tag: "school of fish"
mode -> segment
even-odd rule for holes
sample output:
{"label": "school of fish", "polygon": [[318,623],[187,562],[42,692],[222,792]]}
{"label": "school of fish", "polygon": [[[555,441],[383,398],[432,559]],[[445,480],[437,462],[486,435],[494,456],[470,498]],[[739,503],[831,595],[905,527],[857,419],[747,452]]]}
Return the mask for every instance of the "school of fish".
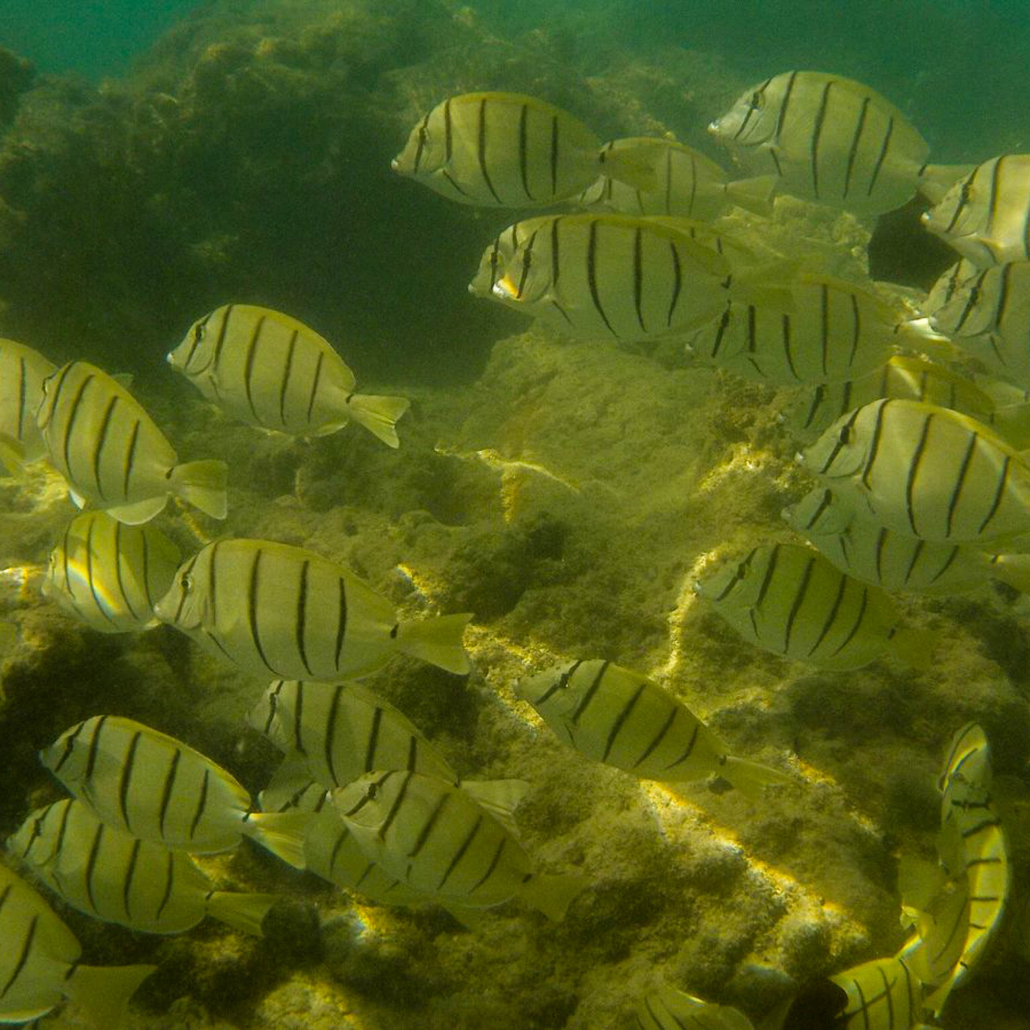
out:
{"label": "school of fish", "polygon": [[[748,173],[735,181],[713,160],[669,138],[600,139],[573,115],[531,95],[483,92],[450,96],[420,119],[392,169],[463,205],[551,210],[511,224],[487,246],[469,290],[575,336],[623,344],[675,336],[694,361],[796,392],[781,424],[798,442],[812,489],[782,513],[799,540],[765,541],[701,574],[695,592],[751,645],[827,670],[854,670],[886,655],[925,666],[933,639],[902,621],[891,593],[961,593],[996,579],[1030,592],[1030,278],[1030,155],[996,155],[973,168],[928,164],[929,146],[903,113],[869,87],[832,74],[792,70],[757,83],[708,129]],[[54,544],[42,590],[71,617],[102,633],[131,633],[166,624],[237,669],[270,683],[249,719],[284,755],[256,802],[229,772],[185,743],[131,719],[101,712],[67,729],[39,757],[71,796],[32,812],[7,842],[9,861],[82,913],[147,933],[184,933],[209,915],[255,935],[277,896],[217,890],[191,857],[235,849],[246,836],[288,863],[382,904],[440,904],[474,930],[489,909],[513,899],[560,921],[590,877],[543,871],[519,839],[515,813],[528,782],[462,780],[406,715],[357,681],[402,654],[461,676],[471,671],[462,636],[474,612],[400,618],[388,599],[331,557],[276,540],[219,537],[187,556],[150,522],[173,499],[219,521],[227,516],[226,464],[217,457],[184,462],[121,378],[79,359],[58,367],[27,345],[0,339],[0,457],[12,470],[45,458],[80,509]],[[1011,892],[1005,831],[991,800],[989,743],[977,724],[958,730],[942,766],[939,861],[903,857],[899,878],[909,939],[901,950],[806,985],[758,1025],[770,1030],[815,1026],[910,1030],[937,1016],[991,947]],[[265,431],[310,439],[356,423],[394,449],[407,398],[356,393],[356,377],[327,339],[285,313],[231,301],[197,319],[166,360],[226,415]],[[607,659],[580,657],[525,674],[515,691],[559,738],[585,757],[645,779],[673,782],[719,777],[753,801],[792,775],[734,754],[669,688]],[[737,206],[757,237],[779,194],[873,218],[923,194],[924,225],[960,256],[914,311],[872,281],[846,281],[715,228],[710,221]],[[108,1027],[153,966],[99,969],[80,964],[78,943],[27,880],[0,864],[0,1022],[31,1021],[71,998]],[[707,1003],[670,985],[638,1001],[634,1021],[647,1030],[691,1025],[738,1030],[757,1025],[736,1009]]]}

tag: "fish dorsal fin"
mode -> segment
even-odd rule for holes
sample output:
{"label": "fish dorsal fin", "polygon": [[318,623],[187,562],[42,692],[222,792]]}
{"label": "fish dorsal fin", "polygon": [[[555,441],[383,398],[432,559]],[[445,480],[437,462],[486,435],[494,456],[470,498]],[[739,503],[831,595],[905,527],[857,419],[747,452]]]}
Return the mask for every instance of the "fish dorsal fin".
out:
{"label": "fish dorsal fin", "polygon": [[514,834],[517,830],[514,820],[514,811],[530,789],[530,783],[517,779],[484,781],[464,781],[460,784],[462,789],[500,822],[507,829]]}

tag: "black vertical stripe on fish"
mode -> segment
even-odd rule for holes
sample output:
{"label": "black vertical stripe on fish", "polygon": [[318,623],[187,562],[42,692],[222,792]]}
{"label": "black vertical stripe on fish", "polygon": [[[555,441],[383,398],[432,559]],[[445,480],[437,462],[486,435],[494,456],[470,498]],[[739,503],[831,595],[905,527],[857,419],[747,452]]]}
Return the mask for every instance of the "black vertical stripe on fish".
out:
{"label": "black vertical stripe on fish", "polygon": [[969,202],[973,184],[982,173],[984,165],[980,165],[962,181],[958,199],[948,224],[943,231],[944,235],[952,233],[962,213]]}
{"label": "black vertical stripe on fish", "polygon": [[234,304],[228,304],[226,308],[214,349],[211,365],[211,374],[213,378],[217,373],[228,328],[235,306]]}
{"label": "black vertical stripe on fish", "polygon": [[934,583],[951,567],[958,555],[959,551],[959,546],[953,546],[950,550],[946,560],[932,577],[929,582]]}
{"label": "black vertical stripe on fish", "polygon": [[812,177],[813,194],[816,199],[820,199],[818,178],[819,144],[827,108],[830,90],[834,84],[834,80],[828,80],[824,86],[815,118],[812,132],[810,157]]}
{"label": "black vertical stripe on fish", "polygon": [[[797,75],[797,70],[790,74],[778,114],[775,130],[770,139],[774,145],[779,145],[788,109],[794,88]],[[759,90],[759,94],[764,93],[765,89],[773,79],[769,79]],[[777,170],[780,167],[777,161]]]}
{"label": "black vertical stripe on fish", "polygon": [[[671,326],[682,287],[682,271],[680,258],[674,241],[670,241],[670,253],[672,261],[673,281],[671,297],[666,320],[667,326]],[[728,319],[729,309],[728,306],[724,319]],[[722,327],[725,328],[725,320]]]}
{"label": "black vertical stripe on fish", "polygon": [[56,775],[63,765],[73,752],[76,739],[82,732],[85,726],[85,722],[80,722],[65,738],[64,749],[59,759],[53,767],[51,771]]}
{"label": "black vertical stripe on fish", "polygon": [[306,410],[306,421],[310,422],[314,405],[318,392],[324,357],[323,353],[320,351],[317,356],[315,369],[310,390],[308,404]]}
{"label": "black vertical stripe on fish", "polygon": [[919,536],[913,504],[915,484],[924,454],[932,422],[935,414],[931,411],[924,416],[923,426],[914,452],[910,461],[905,491],[906,503],[906,510],[911,531],[914,536]]}
{"label": "black vertical stripe on fish", "polygon": [[781,315],[781,334],[783,350],[791,375],[797,380],[802,380],[795,366],[792,353],[791,334],[791,320],[789,314],[785,313]]}
{"label": "black vertical stripe on fish", "polygon": [[[871,442],[868,456],[862,472],[861,483],[868,489],[870,485],[870,479],[878,453],[886,409],[890,401],[886,399],[880,403],[876,414]],[[856,409],[855,413],[845,427],[850,430],[853,426],[861,409]]]}
{"label": "black vertical stripe on fish", "polygon": [[682,753],[664,767],[667,770],[671,769],[684,762],[689,758],[695,746],[698,735],[699,735],[700,723],[695,721],[690,738],[685,749]]}
{"label": "black vertical stripe on fish", "polygon": [[518,160],[521,183],[523,191],[527,199],[531,201],[535,199],[530,189],[528,177],[528,153],[527,124],[529,108],[528,103],[522,102],[518,126]]}
{"label": "black vertical stripe on fish", "polygon": [[443,875],[436,886],[436,891],[441,891],[478,834],[484,819],[484,815],[478,814],[475,819],[471,828],[454,854]]}
{"label": "black vertical stripe on fish", "polygon": [[310,561],[306,558],[301,565],[296,611],[296,624],[295,631],[297,648],[302,663],[309,676],[313,676],[314,674],[308,661],[305,643],[307,599]]}
{"label": "black vertical stripe on fish", "polygon": [[284,368],[279,399],[279,413],[281,425],[286,426],[285,405],[292,371],[295,348],[299,330],[295,329],[291,333],[284,364]]}
{"label": "black vertical stripe on fish", "polygon": [[861,332],[861,314],[856,294],[849,294],[852,317],[852,336],[848,362],[849,370],[853,365],[859,343]]}
{"label": "black vertical stripe on fish", "polygon": [[[1023,253],[1023,260],[1030,259],[1030,201],[1029,199],[1024,211],[1023,226],[1021,232],[1021,237]],[[1012,264],[1009,261],[1008,265]]]}
{"label": "black vertical stripe on fish", "polygon": [[746,330],[747,338],[747,353],[754,354],[757,350],[757,326],[756,322],[757,316],[754,305],[748,305],[747,312]]}
{"label": "black vertical stripe on fish", "polygon": [[155,920],[160,919],[161,916],[172,895],[174,881],[175,859],[175,853],[170,850],[167,856],[164,891],[154,916]]}
{"label": "black vertical stripe on fish", "polygon": [[210,768],[205,768],[203,774],[201,786],[194,815],[190,825],[188,836],[192,840],[199,824],[206,806],[209,786]]}
{"label": "black vertical stripe on fish", "polygon": [[551,191],[552,197],[556,196],[558,192],[557,180],[558,176],[559,158],[559,120],[557,115],[552,115],[552,119],[550,143],[550,163]]}
{"label": "black vertical stripe on fish", "polygon": [[655,750],[668,733],[675,721],[680,710],[678,705],[674,704],[670,704],[670,713],[655,736],[633,764],[632,768],[638,768]]}
{"label": "black vertical stripe on fish", "polygon": [[26,383],[27,370],[24,356],[19,357],[19,370],[17,396],[18,421],[17,426],[17,437],[20,441],[24,439],[24,430],[26,398]]}
{"label": "black vertical stripe on fish", "polygon": [[460,185],[446,169],[443,169],[441,173],[442,177],[449,183],[456,193],[467,198],[469,196],[468,192]]}
{"label": "black vertical stripe on fish", "polygon": [[0,1001],[4,998],[21,973],[28,959],[36,931],[39,915],[35,914],[31,919],[17,960],[9,977],[0,990]]}
{"label": "black vertical stripe on fish", "polygon": [[[693,215],[698,183],[698,171],[693,153],[689,157],[691,181],[688,202],[688,214]],[[672,149],[666,151],[667,175],[665,206],[665,214],[671,214],[671,190],[674,165],[672,159]]]}
{"label": "black vertical stripe on fish", "polygon": [[58,401],[71,371],[77,363],[71,362],[58,372],[52,374],[44,380],[44,390],[45,396],[44,405],[49,399],[49,405],[46,415],[39,424],[40,430],[46,430],[51,424],[58,410]]}
{"label": "black vertical stripe on fish", "polygon": [[785,653],[789,653],[790,643],[795,621],[805,599],[810,584],[812,573],[816,563],[814,553],[808,558],[788,614],[785,627],[783,649]]}
{"label": "black vertical stripe on fish", "polygon": [[849,579],[841,574],[836,595],[820,630],[808,651],[807,657],[815,654],[825,639],[836,621],[840,607],[845,596]]}
{"label": "black vertical stripe on fish", "polygon": [[598,672],[573,712],[570,720],[573,725],[578,725],[579,720],[582,715],[592,700],[600,686],[601,682],[607,671],[611,663],[606,660],[601,663]]}
{"label": "black vertical stripe on fish", "polygon": [[345,640],[347,620],[347,611],[346,588],[344,579],[340,577],[339,582],[339,591],[337,625],[337,633],[335,647],[335,669],[339,670],[343,645]]}
{"label": "black vertical stripe on fish", "polygon": [[498,846],[486,870],[479,879],[469,890],[469,895],[473,894],[481,887],[486,884],[494,872],[500,860],[502,854],[508,842],[507,834],[503,834],[501,838]]}
{"label": "black vertical stripe on fish", "polygon": [[407,859],[414,859],[425,845],[449,800],[452,795],[447,791],[441,794],[439,799],[417,835],[412,848],[407,854]]}
{"label": "black vertical stripe on fish", "polygon": [[718,323],[716,333],[711,352],[711,357],[714,359],[718,354],[721,348],[726,331],[731,321],[732,305],[728,303],[721,316]]}
{"label": "black vertical stripe on fish", "polygon": [[867,95],[863,99],[855,129],[847,156],[842,196],[846,198],[849,192],[854,165],[866,119],[870,99]]}
{"label": "black vertical stripe on fish", "polygon": [[215,312],[211,312],[196,324],[193,330],[193,338],[191,342],[190,348],[183,362],[182,367],[184,373],[191,378],[200,373],[204,369],[192,369],[191,366],[197,350],[205,335],[206,326]]}
{"label": "black vertical stripe on fish", "polygon": [[996,158],[991,169],[985,210],[986,220],[981,234],[984,238],[990,236],[997,211],[997,197],[1003,161],[1006,155],[1002,155]]}
{"label": "black vertical stripe on fish", "polygon": [[[443,108],[445,137],[445,164],[450,164],[453,150],[453,130],[451,110],[451,97],[444,102]],[[417,170],[417,160],[416,162],[416,172]]]}
{"label": "black vertical stripe on fish", "polygon": [[892,137],[894,124],[894,117],[889,115],[887,128],[884,137],[883,142],[872,172],[867,190],[867,196],[871,196],[874,189],[883,164],[886,158],[890,145]]}
{"label": "black vertical stripe on fish", "polygon": [[893,1028],[895,1024],[894,1007],[892,993],[892,985],[889,981],[882,965],[877,967],[883,984],[883,994],[886,999],[888,1010],[888,1028]]}
{"label": "black vertical stripe on fish", "polygon": [[1,914],[12,891],[14,886],[12,883],[8,883],[0,893],[0,914]]}
{"label": "black vertical stripe on fish", "polygon": [[594,306],[608,330],[613,336],[617,336],[609,321],[601,303],[596,276],[597,220],[595,219],[590,222],[586,260],[586,272],[590,295]]}
{"label": "black vertical stripe on fish", "polygon": [[1017,263],[1011,262],[1002,265],[998,279],[998,292],[995,304],[995,309],[992,329],[997,330],[1003,326],[1006,320],[1006,312],[1010,294],[1010,277],[1013,269]]}
{"label": "black vertical stripe on fish", "polygon": [[418,759],[418,738],[412,734],[409,738],[408,754],[405,768],[410,771],[415,771]]}
{"label": "black vertical stripe on fish", "polygon": [[262,313],[256,321],[247,346],[244,367],[244,391],[249,406],[255,419],[261,421],[255,405],[252,394],[251,381],[253,372],[253,368],[257,353],[259,340],[267,317]]}
{"label": "black vertical stripe on fish", "polygon": [[[533,260],[534,248],[537,236],[537,231],[534,231],[527,241],[522,253],[521,272],[519,282],[515,296],[515,299],[520,300],[522,298],[532,265]],[[555,264],[553,253],[552,255],[552,265]],[[552,222],[552,240],[553,236],[554,225]]]}
{"label": "black vertical stripe on fish", "polygon": [[174,789],[181,752],[180,748],[176,747],[165,776],[158,812],[158,834],[161,839],[165,839],[165,820]]}
{"label": "black vertical stripe on fish", "polygon": [[304,681],[297,681],[294,694],[293,729],[294,734],[293,747],[299,755],[306,756],[307,752],[303,737],[303,726],[304,706],[305,686]]}
{"label": "black vertical stripe on fish", "polygon": [[829,657],[835,657],[843,651],[847,647],[858,632],[863,622],[868,602],[868,591],[865,586],[861,586],[861,599],[858,614],[853,625],[843,641]]}
{"label": "black vertical stripe on fish", "polygon": [[963,456],[947,508],[946,525],[946,535],[950,537],[954,515],[960,502],[962,491],[968,471],[974,455],[979,438],[979,434],[974,431],[969,431],[969,443]]}
{"label": "black vertical stripe on fish", "polygon": [[[917,540],[912,550],[909,563],[902,581],[907,585],[916,566],[924,546],[923,540]],[[885,529],[881,529],[877,541],[877,546],[876,567],[878,579],[882,582],[881,562],[883,547],[889,532]]]}
{"label": "black vertical stripe on fish", "polygon": [[269,663],[260,639],[258,606],[260,587],[260,565],[264,548],[258,547],[255,552],[248,583],[248,604],[247,608],[250,633],[259,657],[268,670],[274,674],[277,670]]}
{"label": "black vertical stripe on fish", "polygon": [[419,127],[417,136],[418,142],[415,157],[413,164],[413,175],[417,176],[422,155],[428,138],[427,127],[431,111],[425,115]]}
{"label": "black vertical stripe on fish", "polygon": [[[151,582],[148,534],[143,531],[139,536],[141,551],[140,557],[141,569],[141,580],[148,608],[147,621],[153,616],[153,609],[157,599],[153,595]],[[118,523],[119,529],[122,523]],[[130,607],[130,611],[136,612]]]}
{"label": "black vertical stripe on fish", "polygon": [[93,536],[96,520],[90,519],[85,542],[85,580],[96,607],[108,622],[112,625],[116,625],[114,617],[108,611],[97,589],[93,571],[93,559],[94,555],[93,544]]}
{"label": "black vertical stripe on fish", "polygon": [[634,231],[633,264],[633,283],[634,303],[637,320],[642,332],[647,332],[642,311],[643,275],[642,260],[642,230],[638,225]]}
{"label": "black vertical stripe on fish", "polygon": [[754,92],[746,113],[733,137],[735,141],[743,134],[750,120],[752,113],[759,108],[759,100],[772,80],[770,78],[760,85]]}
{"label": "black vertical stripe on fish", "polygon": [[536,706],[544,705],[553,694],[567,686],[569,681],[581,664],[583,660],[577,660],[563,673],[555,679],[554,683],[541,695],[532,703]]}
{"label": "black vertical stripe on fish", "polygon": [[752,559],[757,552],[758,548],[756,547],[738,564],[736,572],[730,579],[727,584],[719,594],[711,600],[716,603],[723,601],[731,592],[734,588],[742,579]]}
{"label": "black vertical stripe on fish", "polygon": [[[135,610],[125,585],[122,569],[124,556],[122,546],[123,523],[115,520],[114,527],[114,568],[119,602],[124,603],[130,615],[138,622],[143,622],[150,616],[140,616]],[[145,593],[149,596],[149,591],[144,566],[142,580]],[[145,549],[146,533],[141,531],[137,536]],[[92,523],[89,531],[92,532]]]}
{"label": "black vertical stripe on fish", "polygon": [[129,444],[125,459],[122,489],[122,495],[125,500],[128,500],[129,496],[130,479],[133,467],[135,452],[139,436],[141,425],[141,421],[136,418],[130,436]]}
{"label": "black vertical stripe on fish", "polygon": [[96,763],[101,735],[108,716],[104,715],[98,718],[94,726],[94,730],[88,748],[86,761],[83,773],[82,782],[86,793],[91,793],[91,782]]}
{"label": "black vertical stripe on fish", "polygon": [[500,205],[504,205],[492,183],[487,165],[487,120],[486,116],[487,98],[482,98],[479,105],[477,135],[477,156],[480,172],[484,182],[494,199]]}
{"label": "black vertical stripe on fish", "polygon": [[830,344],[829,319],[829,291],[827,286],[824,282],[820,287],[820,325],[821,347],[821,370],[823,375],[827,375],[828,359],[828,353]]}
{"label": "black vertical stripe on fish", "polygon": [[80,383],[73,397],[64,429],[63,448],[63,456],[64,470],[70,481],[74,479],[71,469],[70,460],[70,447],[74,431],[74,426],[78,415],[87,389],[95,377],[91,372]]}
{"label": "black vertical stripe on fish", "polygon": [[105,824],[98,820],[96,829],[87,860],[84,873],[86,896],[91,908],[96,915],[101,915],[95,900],[93,888],[93,881],[96,864],[98,860],[105,828]]}
{"label": "black vertical stripe on fish", "polygon": [[383,709],[377,705],[374,711],[370,730],[366,748],[366,752],[363,767],[365,773],[372,771],[375,767],[374,763],[383,712]]}
{"label": "black vertical stripe on fish", "polygon": [[131,738],[127,752],[123,760],[118,789],[119,808],[125,829],[131,835],[132,831],[128,810],[128,798],[138,745],[142,735],[141,731],[136,730]]}
{"label": "black vertical stripe on fish", "polygon": [[645,689],[646,684],[641,683],[619,713],[611,727],[601,761],[607,761],[610,752],[618,735]]}
{"label": "black vertical stripe on fish", "polygon": [[551,256],[551,284],[552,290],[557,290],[559,279],[561,266],[559,257],[560,237],[559,225],[563,222],[563,216],[557,216],[551,222],[550,230]]}
{"label": "black vertical stripe on fish", "polygon": [[777,544],[771,550],[766,570],[757,595],[752,607],[752,611],[756,611],[760,609],[774,577],[780,555],[781,545]]}
{"label": "black vertical stripe on fish", "polygon": [[[378,836],[381,841],[385,841],[389,829],[399,813],[404,801],[408,787],[414,774],[409,771],[403,774],[403,779],[392,804],[378,832]],[[392,774],[388,773],[381,782],[385,783],[385,780]]]}
{"label": "black vertical stripe on fish", "polygon": [[105,496],[101,479],[101,467],[104,445],[112,420],[113,412],[120,399],[116,393],[109,401],[105,409],[99,431],[93,448],[92,463],[93,477],[99,497],[104,500]]}
{"label": "black vertical stripe on fish", "polygon": [[335,785],[341,785],[335,770],[333,742],[335,738],[335,730],[341,696],[345,686],[337,684],[334,688],[326,723],[324,738],[324,757],[331,782]]}

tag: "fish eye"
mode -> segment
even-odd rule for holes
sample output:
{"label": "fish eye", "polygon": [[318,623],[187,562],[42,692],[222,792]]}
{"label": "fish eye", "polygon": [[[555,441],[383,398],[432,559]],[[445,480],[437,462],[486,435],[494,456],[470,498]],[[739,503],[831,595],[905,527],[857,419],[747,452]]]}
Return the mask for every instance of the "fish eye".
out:
{"label": "fish eye", "polygon": [[757,110],[761,108],[763,101],[763,97],[760,92],[756,91],[751,96],[749,105],[753,110]]}
{"label": "fish eye", "polygon": [[179,580],[180,586],[184,594],[188,594],[192,592],[193,588],[193,579],[189,572],[184,572]]}
{"label": "fish eye", "polygon": [[206,321],[197,323],[194,329],[194,343],[196,344],[201,342],[204,338],[206,326]]}
{"label": "fish eye", "polygon": [[374,800],[377,796],[379,788],[378,784],[373,783],[368,785],[365,796],[367,800]]}
{"label": "fish eye", "polygon": [[418,131],[418,140],[420,145],[424,146],[428,141],[428,131],[424,124]]}
{"label": "fish eye", "polygon": [[840,429],[838,436],[839,443],[846,446],[849,442],[851,435],[851,425],[845,425]]}

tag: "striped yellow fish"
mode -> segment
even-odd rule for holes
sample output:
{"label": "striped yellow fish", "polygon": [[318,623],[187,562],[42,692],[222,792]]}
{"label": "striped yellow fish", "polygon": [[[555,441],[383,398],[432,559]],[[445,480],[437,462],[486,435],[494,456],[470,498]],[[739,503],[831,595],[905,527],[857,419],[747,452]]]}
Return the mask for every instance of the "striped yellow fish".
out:
{"label": "striped yellow fish", "polygon": [[782,516],[790,527],[803,535],[838,569],[848,575],[891,592],[910,592],[938,595],[958,593],[982,587],[991,578],[997,578],[1022,591],[1030,591],[1030,554],[988,554],[971,546],[928,541],[890,530],[839,499],[827,488],[815,488],[798,503],[783,510]]}
{"label": "striped yellow fish", "polygon": [[515,693],[531,704],[559,737],[586,756],[644,778],[673,782],[694,780],[717,773],[749,796],[758,796],[762,785],[787,781],[787,776],[767,766],[733,757],[718,737],[668,692],[638,672],[598,659],[561,664],[519,683]]}
{"label": "striped yellow fish", "polygon": [[[951,338],[956,345],[981,361],[989,369],[1024,388],[1030,387],[1030,262],[1019,261],[976,270],[963,261],[940,278],[931,291],[923,308],[933,328]],[[971,273],[963,279],[959,270],[964,264]]]}
{"label": "striped yellow fish", "polygon": [[981,268],[1003,263],[1030,260],[1030,154],[1006,154],[983,162],[954,183],[932,209],[922,215],[922,221],[927,230],[943,239],[961,255]]}
{"label": "striped yellow fish", "polygon": [[990,425],[998,415],[998,406],[992,397],[973,381],[940,365],[921,358],[905,355],[895,355],[882,367],[855,379],[821,384],[801,394],[785,413],[785,420],[795,435],[807,440],[815,439],[840,418],[867,403],[886,397],[913,399],[962,412]]}
{"label": "striped yellow fish", "polygon": [[713,605],[715,611],[749,642],[779,655],[829,669],[852,669],[862,667],[888,652],[913,664],[925,659],[926,642],[919,635],[901,628],[894,604],[883,591],[845,575],[814,549],[788,543],[757,546],[742,561],[729,561],[695,583],[694,590]]}
{"label": "striped yellow fish", "polygon": [[236,847],[244,834],[296,867],[302,867],[304,818],[253,813],[249,794],[226,770],[182,742],[131,719],[104,715],[90,718],[71,727],[39,755],[42,762],[75,797],[89,805],[102,821],[137,838],[197,853],[216,853]]}
{"label": "striped yellow fish", "polygon": [[99,632],[112,633],[138,631],[158,624],[152,607],[170,588],[181,558],[178,548],[162,533],[151,525],[137,526],[123,524],[102,511],[80,513],[71,521],[58,544],[51,550],[43,591],[71,613]]}
{"label": "striped yellow fish", "polygon": [[392,604],[350,571],[310,551],[271,541],[225,538],[208,545],[181,566],[168,593],[154,607],[158,618],[183,632],[211,653],[219,654],[255,675],[334,682],[370,674],[399,653],[424,660],[458,674],[469,672],[469,662],[461,642],[469,613],[400,621]]}
{"label": "striped yellow fish", "polygon": [[0,338],[0,446],[0,456],[10,464],[35,461],[46,455],[46,446],[37,424],[36,415],[43,398],[43,381],[55,370],[55,366],[39,352],[25,345],[12,340]]}
{"label": "striped yellow fish", "polygon": [[715,219],[734,204],[759,214],[770,214],[772,209],[771,196],[776,181],[771,175],[730,182],[726,172],[714,161],[690,147],[667,138],[634,137],[615,140],[605,145],[602,153],[613,156],[625,151],[646,155],[655,172],[657,180],[653,189],[644,191],[612,178],[602,176],[574,200],[580,207],[633,215],[667,215],[706,222]]}
{"label": "striped yellow fish", "polygon": [[324,338],[292,317],[267,308],[241,304],[225,304],[193,323],[180,345],[167,355],[168,363],[193,383],[204,397],[238,419],[260,428],[300,436],[320,436],[335,432],[352,420],[392,447],[400,446],[394,423],[409,409],[407,398],[356,394],[354,374]]}
{"label": "striped yellow fish", "polygon": [[610,155],[601,149],[601,140],[576,117],[540,99],[516,93],[484,92],[452,96],[428,112],[412,130],[405,148],[392,162],[394,172],[412,178],[444,196],[462,203],[486,206],[519,207],[547,206],[574,196],[590,185],[599,174],[624,179],[644,189],[653,188],[656,182],[649,155],[628,149]]}
{"label": "striped yellow fish", "polygon": [[900,207],[919,190],[936,200],[955,179],[969,169],[927,165],[928,144],[901,111],[870,87],[843,77],[813,71],[790,71],[770,78],[746,90],[727,113],[710,124],[709,129],[751,173],[776,175],[779,191],[863,215],[875,215]]}
{"label": "striped yellow fish", "polygon": [[[494,284],[492,294],[499,301],[577,335],[632,341],[688,328],[715,317],[730,299],[751,292],[723,254],[692,237],[693,223],[680,224],[675,220],[608,215],[572,214],[541,219],[505,263],[504,273]],[[769,298],[790,303],[783,290],[770,289]]]}
{"label": "striped yellow fish", "polygon": [[119,1026],[129,999],[143,981],[156,970],[156,966],[93,967],[80,964],[81,947],[71,932],[33,888],[9,869],[0,864],[0,985],[0,1023],[22,1023],[44,1016],[65,999],[71,999],[81,1007],[94,1026],[105,1028]]}
{"label": "striped yellow fish", "polygon": [[218,891],[185,851],[172,851],[159,844],[138,839],[113,826],[104,824],[84,803],[69,798],[33,812],[6,842],[7,849],[66,902],[85,914],[142,932],[171,935],[189,930],[209,915],[242,931],[260,936],[263,917],[281,895]]}
{"label": "striped yellow fish", "polygon": [[700,362],[715,365],[755,381],[781,385],[815,384],[851,379],[884,365],[897,346],[911,345],[916,339],[894,310],[870,288],[825,275],[802,273],[791,283],[792,312],[785,312],[776,305],[729,303],[719,317],[691,333],[686,340],[689,352]]}
{"label": "striped yellow fish", "polygon": [[[293,808],[313,814],[305,832],[304,856],[306,870],[343,889],[357,893],[377,903],[400,905],[409,905],[424,900],[422,896],[368,858],[331,802],[331,793],[311,780],[287,799],[278,799],[267,790],[259,796],[264,810],[286,811]],[[275,810],[267,806],[277,804]]]}
{"label": "striped yellow fish", "polygon": [[305,777],[328,788],[339,787],[374,769],[394,768],[407,769],[457,782],[457,773],[399,710],[358,683],[327,683],[275,680],[249,715],[250,724],[288,755],[278,776],[285,780],[302,770]]}
{"label": "striped yellow fish", "polygon": [[869,513],[888,529],[930,541],[984,545],[1010,540],[1030,531],[1030,468],[1014,449],[989,428],[961,413],[907,399],[882,399],[860,407],[834,424],[802,456],[803,465],[846,503]]}
{"label": "striped yellow fish", "polygon": [[[489,908],[516,896],[556,921],[562,918],[571,899],[586,885],[578,876],[550,876],[536,873],[528,855],[505,824],[511,818],[493,813],[506,811],[502,797],[510,786],[504,781],[497,797],[491,798],[492,783],[454,785],[449,782],[410,771],[392,770],[371,772],[333,793],[334,804],[350,831],[370,859],[426,898],[459,909]],[[494,809],[489,811],[481,802],[491,799]],[[476,799],[468,790],[476,789]]]}
{"label": "striped yellow fish", "polygon": [[1011,886],[1010,867],[1005,833],[991,799],[991,769],[989,745],[981,727],[969,722],[953,736],[939,785],[942,792],[942,828],[938,843],[941,867],[909,859],[899,870],[906,912],[914,915],[925,945],[916,953],[914,967],[933,989],[926,999],[927,1006],[939,1016],[952,989],[966,981],[995,939],[1002,922]]}
{"label": "striped yellow fish", "polygon": [[638,1030],[738,1030],[754,1030],[752,1022],[737,1009],[727,1006],[712,1004],[670,986],[666,985],[642,998],[634,1010],[634,1027]]}
{"label": "striped yellow fish", "polygon": [[787,1012],[783,1021],[774,1024],[768,1029],[804,1027],[825,1027],[834,1030],[931,1030],[922,1023],[925,1007],[921,996],[922,984],[912,967],[911,960],[904,950],[895,956],[868,961],[827,978],[815,980],[803,987]]}
{"label": "striped yellow fish", "polygon": [[44,380],[44,398],[38,413],[38,422],[52,466],[66,479],[72,499],[81,507],[87,502],[125,523],[136,524],[148,521],[163,509],[169,496],[174,496],[221,520],[226,514],[226,465],[223,461],[209,460],[180,464],[175,451],[149,416],[125,388],[107,373],[84,361],[72,361]]}

